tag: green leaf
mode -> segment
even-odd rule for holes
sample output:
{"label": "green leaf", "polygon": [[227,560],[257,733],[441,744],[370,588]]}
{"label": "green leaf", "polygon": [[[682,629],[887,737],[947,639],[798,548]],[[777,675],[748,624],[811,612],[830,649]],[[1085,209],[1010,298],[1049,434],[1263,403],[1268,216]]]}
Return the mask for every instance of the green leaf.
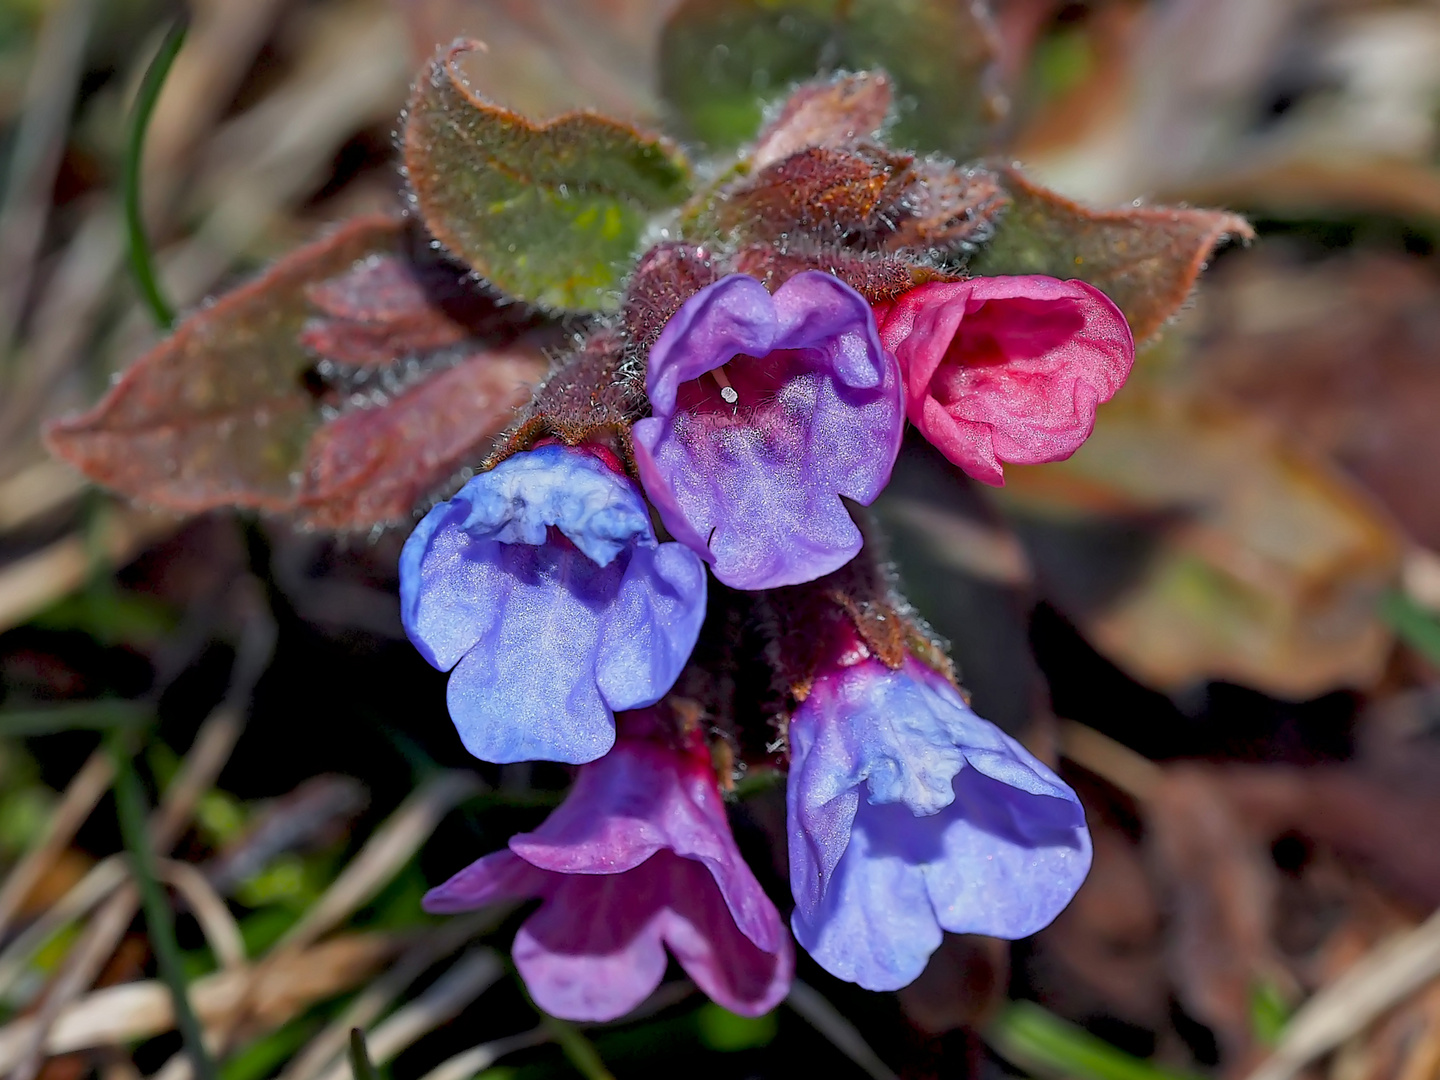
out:
{"label": "green leaf", "polygon": [[1293,1010],[1276,984],[1268,980],[1259,982],[1252,987],[1250,1005],[1251,1028],[1257,1040],[1268,1046],[1276,1046],[1279,1042]]}
{"label": "green leaf", "polygon": [[109,749],[115,764],[114,791],[117,817],[123,841],[128,852],[133,881],[139,893],[149,941],[155,956],[160,977],[170,990],[176,1026],[180,1031],[193,1073],[200,1080],[218,1080],[218,1072],[203,1039],[202,1029],[192,1006],[180,950],[175,936],[174,915],[165,892],[157,881],[147,825],[148,808],[140,781],[134,769],[135,748],[132,741],[121,735],[113,735],[109,741]]}
{"label": "green leaf", "polygon": [[1188,1080],[1189,1074],[1162,1069],[1129,1055],[1033,1003],[1020,1001],[1011,1003],[986,1030],[985,1039],[1003,1057],[1021,1067],[1047,1076],[1058,1075],[1074,1080]]}
{"label": "green leaf", "polygon": [[1433,664],[1440,665],[1440,617],[1402,593],[1390,592],[1381,601],[1381,616],[1405,643]]}
{"label": "green leaf", "polygon": [[269,1034],[252,1040],[241,1047],[226,1061],[220,1071],[220,1080],[264,1080],[301,1049],[315,1032],[318,1025],[313,1018],[303,1017]]}
{"label": "green leaf", "polygon": [[153,707],[135,701],[122,699],[98,699],[29,709],[0,712],[0,736],[12,738],[75,730],[109,730],[140,727],[154,718]]}
{"label": "green leaf", "polygon": [[707,1049],[723,1052],[733,1052],[762,1047],[772,1042],[778,1032],[778,1019],[774,1011],[758,1017],[746,1017],[735,1014],[712,1002],[697,1010],[696,1019],[700,1041]]}
{"label": "green leaf", "polygon": [[352,1075],[355,1080],[379,1080],[377,1072],[369,1057],[364,1035],[360,1028],[352,1028],[350,1032],[349,1053]]}
{"label": "green leaf", "polygon": [[969,262],[969,273],[986,276],[1035,274],[1085,281],[1106,293],[1123,311],[1138,342],[1151,337],[1183,304],[1214,249],[1228,236],[1247,241],[1255,234],[1244,218],[1222,211],[1161,207],[1100,211],[1089,209],[1028,181],[1015,169],[1001,171],[1001,186],[1012,202],[996,224],[993,239]]}
{"label": "green leaf", "polygon": [[954,0],[687,0],[667,24],[661,46],[661,88],[692,136],[715,150],[731,150],[755,136],[766,105],[784,95],[793,84],[834,70],[883,69],[895,80],[899,105],[891,142],[914,150],[942,152],[964,160],[985,149],[993,126],[1003,113],[1004,103],[991,87],[996,50],[995,33],[985,5]]}
{"label": "green leaf", "polygon": [[419,81],[409,104],[404,135],[405,166],[421,213],[433,236],[495,286],[514,297],[550,309],[612,309],[618,304],[620,286],[653,213],[682,203],[690,191],[688,165],[670,142],[592,113],[570,113],[540,125],[471,93],[460,62],[475,44],[458,43],[434,62],[430,73]]}

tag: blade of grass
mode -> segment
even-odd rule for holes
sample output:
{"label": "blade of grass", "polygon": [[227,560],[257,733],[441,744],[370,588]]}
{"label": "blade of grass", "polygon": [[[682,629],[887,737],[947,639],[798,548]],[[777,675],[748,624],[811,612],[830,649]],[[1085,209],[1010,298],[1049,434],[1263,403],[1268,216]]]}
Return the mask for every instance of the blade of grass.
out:
{"label": "blade of grass", "polygon": [[0,736],[21,737],[73,730],[103,730],[135,728],[150,721],[154,714],[153,705],[126,699],[99,699],[39,709],[0,712]]}
{"label": "blade of grass", "polygon": [[1401,592],[1392,592],[1383,597],[1380,608],[1381,616],[1407,645],[1424,656],[1431,663],[1440,665],[1440,618]]}
{"label": "blade of grass", "polygon": [[1081,1028],[1058,1017],[1033,1002],[1017,1001],[1011,1003],[984,1032],[985,1039],[996,1052],[1015,1065],[1047,1075],[1058,1075],[1075,1080],[1196,1080],[1191,1075],[1159,1068],[1119,1050]]}
{"label": "blade of grass", "polygon": [[832,1003],[816,990],[800,980],[796,978],[784,1003],[804,1019],[842,1053],[875,1080],[898,1080],[898,1076],[875,1052],[864,1039],[861,1033]]}
{"label": "blade of grass", "polygon": [[575,1025],[547,1013],[535,1003],[518,971],[512,963],[507,963],[510,974],[524,999],[540,1018],[542,1027],[561,1049],[565,1057],[586,1080],[616,1080],[607,1068],[595,1047]]}
{"label": "blade of grass", "polygon": [[113,737],[109,746],[116,765],[115,792],[119,824],[145,914],[148,933],[160,974],[171,992],[176,1021],[198,1080],[218,1080],[218,1073],[204,1045],[202,1029],[191,1005],[180,952],[175,936],[172,910],[157,880],[148,830],[146,801],[134,768],[130,740]]}
{"label": "blade of grass", "polygon": [[54,861],[68,846],[75,833],[110,787],[113,777],[113,766],[108,755],[102,750],[95,751],[68,784],[60,804],[50,816],[49,823],[42,838],[30,848],[0,885],[0,940],[6,936],[5,931],[11,919]]}
{"label": "blade of grass", "polygon": [[138,289],[158,325],[165,330],[171,327],[175,317],[174,310],[161,291],[144,225],[141,195],[141,166],[146,133],[162,88],[183,43],[188,27],[188,16],[182,15],[170,27],[142,81],[132,113],[122,180],[122,190],[127,228],[130,266]]}
{"label": "blade of grass", "polygon": [[588,1080],[616,1080],[605,1065],[594,1045],[573,1024],[547,1014],[537,1008],[544,1026],[570,1062]]}
{"label": "blade of grass", "polygon": [[350,1029],[350,1049],[349,1054],[353,1080],[379,1080],[378,1074],[369,1057],[366,1045],[364,1034],[359,1027]]}

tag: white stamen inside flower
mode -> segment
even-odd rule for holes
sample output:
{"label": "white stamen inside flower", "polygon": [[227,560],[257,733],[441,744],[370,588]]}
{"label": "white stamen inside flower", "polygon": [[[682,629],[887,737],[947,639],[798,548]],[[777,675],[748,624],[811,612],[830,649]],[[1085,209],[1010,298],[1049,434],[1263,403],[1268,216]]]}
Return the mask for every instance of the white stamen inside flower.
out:
{"label": "white stamen inside flower", "polygon": [[738,393],[730,382],[723,366],[712,370],[711,374],[719,386],[722,399],[728,404],[733,405],[738,402]]}

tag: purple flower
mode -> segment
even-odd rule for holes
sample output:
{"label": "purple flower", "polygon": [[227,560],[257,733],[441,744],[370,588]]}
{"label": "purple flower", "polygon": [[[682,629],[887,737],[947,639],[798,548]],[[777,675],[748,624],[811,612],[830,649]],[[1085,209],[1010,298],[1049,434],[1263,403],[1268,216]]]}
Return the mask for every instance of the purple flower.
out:
{"label": "purple flower", "polygon": [[904,425],[898,364],[881,346],[871,308],[858,293],[834,277],[813,270],[793,276],[771,296],[759,282],[745,275],[730,275],[696,293],[671,317],[649,354],[646,384],[654,415],[634,425],[636,459],[643,486],[670,532],[711,562],[717,578],[731,587],[754,590],[811,581],[847,563],[863,542],[840,497],[869,505],[888,481]]}
{"label": "purple flower", "polygon": [[513,947],[513,958],[535,1002],[552,1015],[579,1021],[607,1021],[631,1011],[659,986],[666,967],[666,946],[700,988],[723,1007],[746,1016],[771,1010],[787,994],[793,972],[793,948],[779,916],[736,849],[712,768],[701,742],[682,750],[624,735],[606,757],[582,768],[565,802],[534,832],[512,836],[508,848],[477,861],[425,896],[425,910],[438,913],[464,911],[496,901],[541,898],[541,906],[519,929]]}
{"label": "purple flower", "polygon": [[1088,872],[1092,850],[1081,807],[1073,791],[1015,741],[973,713],[948,682],[912,658],[897,672],[870,658],[820,676],[790,724],[791,767],[787,789],[791,882],[796,904],[791,924],[797,939],[828,972],[873,990],[893,990],[914,981],[942,940],[942,930],[1018,939],[1040,930],[1066,906]]}
{"label": "purple flower", "polygon": [[400,558],[402,618],[408,635],[429,662],[441,670],[455,668],[448,685],[449,712],[467,749],[481,759],[502,763],[536,759],[581,763],[599,758],[614,744],[614,712],[654,704],[670,689],[694,647],[705,612],[706,587],[703,563],[683,544],[657,543],[644,500],[636,485],[590,453],[556,444],[513,456],[469,481],[453,499],[432,509],[407,540]]}

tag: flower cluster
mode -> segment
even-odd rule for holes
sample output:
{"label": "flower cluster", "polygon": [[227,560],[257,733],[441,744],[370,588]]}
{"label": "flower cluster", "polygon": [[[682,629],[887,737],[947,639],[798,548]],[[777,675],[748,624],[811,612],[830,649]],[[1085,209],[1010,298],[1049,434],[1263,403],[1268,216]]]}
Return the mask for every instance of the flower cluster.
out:
{"label": "flower cluster", "polygon": [[[401,561],[404,626],[427,660],[450,675],[449,710],[468,750],[487,761],[553,760],[581,766],[565,803],[534,833],[520,835],[428,894],[428,909],[448,913],[503,899],[541,899],[515,939],[514,960],[539,1005],[562,1018],[604,1021],[631,1010],[660,983],[667,949],[703,990],[728,1009],[753,1016],[772,1008],[788,990],[794,951],[776,906],[738,854],[714,761],[733,760],[747,721],[778,727],[785,755],[793,937],[828,971],[871,989],[896,989],[917,977],[946,930],[1021,938],[1048,924],[1081,884],[1091,857],[1084,817],[1075,794],[1040,761],[968,707],[938,652],[905,643],[925,635],[868,561],[856,515],[882,492],[895,464],[906,419],[975,480],[1002,483],[1002,462],[1033,463],[1067,457],[1091,432],[1097,407],[1125,381],[1134,353],[1126,320],[1103,294],[1083,283],[1024,277],[931,281],[874,303],[834,274],[802,269],[772,288],[746,273],[715,274],[675,305],[642,357],[648,416],[570,440],[518,438],[451,500],[432,509],[406,543]],[[771,631],[755,662],[773,664],[786,688],[785,705],[749,716],[714,692],[736,650],[703,645],[706,627],[723,639],[736,623],[707,614],[707,601]]]}

